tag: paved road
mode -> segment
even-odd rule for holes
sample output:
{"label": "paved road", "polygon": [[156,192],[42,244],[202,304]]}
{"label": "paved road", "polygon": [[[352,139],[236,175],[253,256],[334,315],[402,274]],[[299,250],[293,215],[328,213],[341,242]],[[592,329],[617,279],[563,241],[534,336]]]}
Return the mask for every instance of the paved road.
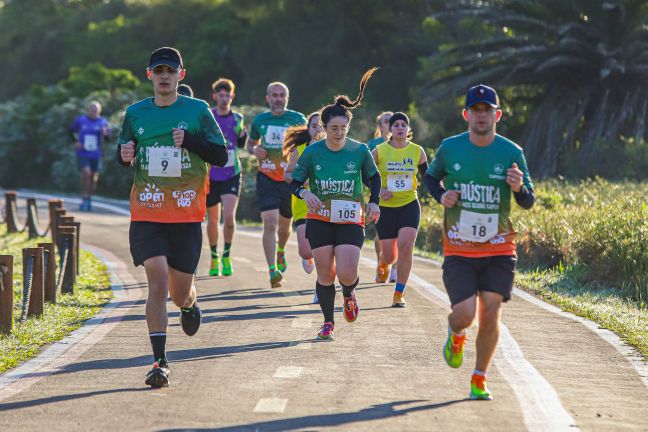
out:
{"label": "paved road", "polygon": [[517,296],[505,306],[501,344],[488,380],[496,399],[490,403],[466,400],[474,358],[475,329],[470,330],[465,365],[456,371],[447,367],[440,356],[445,337],[448,306],[437,264],[417,259],[406,309],[391,309],[392,286],[373,284],[373,248],[364,248],[358,296],[361,308],[359,320],[351,325],[342,319],[339,293],[335,342],[319,342],[314,339],[322,319],[318,306],[311,304],[315,276],[303,273],[293,242],[288,249],[289,267],[283,289],[269,289],[259,230],[246,229],[237,234],[233,249],[235,272],[231,278],[209,278],[206,239],[197,280],[199,299],[205,315],[199,334],[191,338],[185,336],[178,324],[178,310],[169,302],[170,320],[168,351],[172,369],[170,389],[151,390],[143,385],[144,376],[150,367],[151,355],[144,316],[145,280],[143,268],[133,268],[128,250],[128,219],[119,203],[109,203],[92,214],[75,214],[82,223],[82,242],[102,256],[112,267],[116,292],[115,300],[98,316],[64,342],[52,345],[37,359],[0,377],[0,430],[176,430],[236,431],[241,430],[415,430],[438,431],[599,430],[648,430],[648,385],[630,360],[596,332],[573,319]]}

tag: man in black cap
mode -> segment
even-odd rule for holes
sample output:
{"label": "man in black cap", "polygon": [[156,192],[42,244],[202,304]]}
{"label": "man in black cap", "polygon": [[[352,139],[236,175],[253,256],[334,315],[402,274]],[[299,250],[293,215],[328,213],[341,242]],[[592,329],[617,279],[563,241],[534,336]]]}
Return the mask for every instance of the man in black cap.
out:
{"label": "man in black cap", "polygon": [[426,175],[426,186],[434,198],[445,207],[443,226],[443,280],[450,299],[452,310],[448,317],[448,335],[443,352],[446,363],[455,369],[462,365],[466,332],[478,315],[479,328],[476,340],[476,367],[472,375],[470,399],[490,400],[493,396],[486,385],[486,373],[495,352],[498,341],[501,304],[511,298],[516,262],[515,230],[510,217],[512,194],[520,207],[530,209],[534,202],[533,187],[522,148],[496,133],[496,124],[502,117],[497,94],[493,88],[481,84],[468,89],[463,116],[468,124],[468,131],[443,141]]}
{"label": "man in black cap", "polygon": [[181,311],[180,322],[185,333],[190,336],[197,332],[201,321],[201,312],[196,301],[194,274],[199,260],[202,243],[201,223],[206,213],[206,195],[208,184],[208,164],[223,166],[227,163],[227,152],[223,135],[206,102],[178,94],[178,83],[185,75],[182,58],[177,49],[162,46],[151,54],[147,76],[153,84],[154,97],[141,100],[127,108],[118,143],[118,158],[123,165],[135,167],[134,182],[131,193],[131,223],[129,235],[131,255],[136,266],[143,265],[146,271],[148,284],[148,296],[146,304],[146,316],[154,357],[154,364],[144,383],[153,387],[169,386],[169,368],[165,350],[168,319],[166,305],[168,294]]}

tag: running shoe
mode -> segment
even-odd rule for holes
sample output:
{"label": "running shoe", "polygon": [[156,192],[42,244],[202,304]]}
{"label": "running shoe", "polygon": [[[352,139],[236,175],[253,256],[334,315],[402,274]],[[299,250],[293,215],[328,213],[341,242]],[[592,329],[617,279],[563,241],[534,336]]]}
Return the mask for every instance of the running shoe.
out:
{"label": "running shoe", "polygon": [[271,271],[270,274],[270,283],[272,288],[277,288],[282,286],[281,282],[283,278],[283,276],[281,272],[277,270],[278,271]]}
{"label": "running shoe", "polygon": [[319,332],[318,333],[318,339],[327,340],[334,340],[334,324],[331,322],[325,322],[321,327]]}
{"label": "running shoe", "polygon": [[448,329],[448,337],[446,342],[444,346],[443,354],[446,362],[450,367],[454,368],[458,368],[462,365],[464,350],[464,345],[466,334],[461,335],[457,335],[453,333],[449,326]]}
{"label": "running shoe", "polygon": [[170,370],[168,364],[168,362],[164,359],[159,359],[158,361],[154,362],[153,367],[147,374],[146,377],[145,384],[155,388],[168,387],[169,383]]}
{"label": "running shoe", "polygon": [[211,262],[211,266],[209,272],[209,276],[219,276],[219,263],[220,259],[218,258],[213,258]]}
{"label": "running shoe", "polygon": [[392,307],[402,308],[406,307],[406,302],[404,297],[404,293],[399,292],[395,290],[393,297]]}
{"label": "running shoe", "polygon": [[196,301],[193,306],[189,308],[181,308],[181,314],[180,319],[182,328],[185,333],[189,336],[193,336],[198,330],[201,323],[202,313]]}
{"label": "running shoe", "polygon": [[344,297],[344,302],[343,307],[344,317],[347,322],[353,322],[357,319],[359,312],[359,307],[355,296],[355,292],[352,292],[350,297]]}
{"label": "running shoe", "polygon": [[376,270],[376,274],[375,281],[378,283],[382,283],[386,282],[389,275],[389,265],[379,260],[378,265]]}
{"label": "running shoe", "polygon": [[392,283],[397,282],[397,269],[395,263],[391,268],[388,281]]}
{"label": "running shoe", "polygon": [[312,273],[315,268],[314,262],[313,258],[311,258],[307,260],[306,259],[302,259],[302,264],[304,271],[308,274],[312,274]]}
{"label": "running shoe", "polygon": [[277,269],[284,274],[287,268],[287,263],[285,255],[285,252],[277,252]]}
{"label": "running shoe", "polygon": [[230,257],[223,257],[222,260],[222,275],[225,276],[231,276],[233,273],[232,263]]}
{"label": "running shoe", "polygon": [[493,398],[492,394],[488,388],[486,384],[486,377],[482,375],[473,374],[471,380],[471,389],[469,397],[473,400],[492,400]]}
{"label": "running shoe", "polygon": [[314,304],[318,304],[319,303],[318,294],[317,296],[317,291],[315,288],[314,292],[313,301],[312,303]]}

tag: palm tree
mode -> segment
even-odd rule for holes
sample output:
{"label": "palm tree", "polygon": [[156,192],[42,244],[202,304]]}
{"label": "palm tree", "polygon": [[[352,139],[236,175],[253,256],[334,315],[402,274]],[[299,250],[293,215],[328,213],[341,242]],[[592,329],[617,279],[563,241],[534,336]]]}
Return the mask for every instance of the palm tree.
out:
{"label": "palm tree", "polygon": [[[567,151],[576,152],[581,169],[608,156],[596,151],[597,143],[619,140],[620,136],[634,136],[637,140],[646,138],[646,119],[648,107],[648,2],[644,0],[542,0],[494,0],[490,1],[470,0],[461,2],[452,9],[433,16],[436,20],[463,28],[450,46],[429,58],[433,80],[430,84],[436,90],[435,97],[463,93],[469,86],[480,82],[523,89],[532,89],[532,114],[525,126],[522,142],[535,175],[550,176],[559,172],[561,159]],[[464,30],[471,25],[474,32]]]}

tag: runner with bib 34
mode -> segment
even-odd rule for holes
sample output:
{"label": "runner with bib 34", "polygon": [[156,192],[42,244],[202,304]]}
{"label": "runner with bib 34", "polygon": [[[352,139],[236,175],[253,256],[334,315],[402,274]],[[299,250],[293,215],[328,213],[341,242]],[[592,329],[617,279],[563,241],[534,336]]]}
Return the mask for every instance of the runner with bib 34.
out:
{"label": "runner with bib 34", "polygon": [[[313,143],[306,148],[298,161],[292,174],[293,180],[291,184],[294,195],[304,200],[309,208],[306,225],[306,236],[311,246],[317,272],[316,292],[325,321],[318,334],[319,339],[333,339],[334,322],[335,282],[336,275],[341,285],[344,299],[343,309],[345,320],[353,323],[358,317],[359,309],[354,290],[359,283],[358,268],[361,248],[365,239],[364,230],[365,221],[378,221],[380,214],[378,204],[380,189],[380,176],[367,146],[347,137],[353,109],[359,105],[362,100],[366,84],[375,70],[371,69],[364,74],[360,83],[359,95],[353,102],[346,96],[336,96],[334,104],[325,106],[321,111],[321,119],[326,135],[326,139]],[[371,196],[365,210],[362,197],[363,177],[369,180]],[[303,187],[308,180],[310,190]]]}
{"label": "runner with bib 34", "polygon": [[248,144],[248,151],[257,157],[259,165],[257,176],[257,202],[263,224],[263,246],[269,270],[270,281],[271,287],[281,287],[282,273],[286,271],[287,267],[285,248],[291,232],[291,223],[292,217],[290,185],[284,182],[284,171],[287,164],[287,160],[283,153],[283,145],[286,131],[289,127],[303,125],[307,123],[306,119],[302,113],[287,109],[289,94],[287,86],[279,81],[268,84],[266,98],[269,105],[269,110],[256,116],[253,121]]}
{"label": "runner with bib 34", "polygon": [[448,317],[448,336],[443,349],[443,356],[449,367],[458,368],[462,365],[466,330],[478,316],[479,326],[476,342],[476,366],[471,379],[470,399],[492,400],[492,394],[486,384],[486,374],[497,346],[502,303],[510,299],[513,285],[516,261],[515,231],[510,216],[512,194],[519,207],[530,209],[534,202],[533,187],[522,148],[496,133],[496,125],[502,115],[496,90],[484,85],[478,85],[468,89],[463,116],[468,123],[469,131],[443,140],[425,178],[426,186],[434,198],[445,207],[443,226],[443,280],[450,299],[452,310]]}

